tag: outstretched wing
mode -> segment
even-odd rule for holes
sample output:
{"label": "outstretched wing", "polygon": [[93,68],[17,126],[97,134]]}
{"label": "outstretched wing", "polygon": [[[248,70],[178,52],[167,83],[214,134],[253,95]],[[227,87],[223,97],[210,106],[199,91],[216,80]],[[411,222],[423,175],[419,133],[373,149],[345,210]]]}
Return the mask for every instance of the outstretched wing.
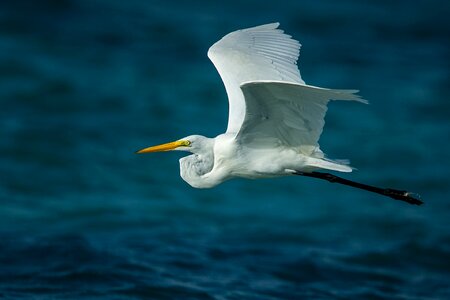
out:
{"label": "outstretched wing", "polygon": [[245,104],[243,92],[240,87],[244,82],[260,80],[274,80],[285,81],[304,84],[297,66],[297,61],[299,54],[300,45],[298,41],[291,39],[291,36],[284,34],[282,30],[278,29],[279,23],[273,23],[246,29],[240,30],[230,33],[214,44],[208,51],[208,55],[218,71],[224,83],[229,99],[229,117],[227,133],[237,133],[241,127],[245,116]]}
{"label": "outstretched wing", "polygon": [[277,145],[284,145],[297,148],[302,154],[311,155],[315,153],[321,153],[318,143],[324,124],[324,119],[327,109],[328,100],[353,100],[368,103],[357,95],[358,90],[338,90],[321,88],[307,85],[276,81],[253,81],[241,85],[246,104],[245,118],[241,128],[236,138],[239,143],[249,147],[273,147]]}

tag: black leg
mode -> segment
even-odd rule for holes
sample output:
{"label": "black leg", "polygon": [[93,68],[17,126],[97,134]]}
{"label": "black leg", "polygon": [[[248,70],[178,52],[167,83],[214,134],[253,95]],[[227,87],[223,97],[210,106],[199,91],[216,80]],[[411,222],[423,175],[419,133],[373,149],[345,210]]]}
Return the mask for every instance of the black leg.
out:
{"label": "black leg", "polygon": [[342,178],[329,173],[313,172],[300,172],[298,171],[293,174],[304,176],[316,178],[328,181],[334,183],[338,183],[369,191],[393,198],[393,199],[403,201],[415,205],[420,205],[424,203],[420,200],[412,196],[418,197],[418,195],[405,191],[395,189],[385,188],[381,188],[359,183]]}

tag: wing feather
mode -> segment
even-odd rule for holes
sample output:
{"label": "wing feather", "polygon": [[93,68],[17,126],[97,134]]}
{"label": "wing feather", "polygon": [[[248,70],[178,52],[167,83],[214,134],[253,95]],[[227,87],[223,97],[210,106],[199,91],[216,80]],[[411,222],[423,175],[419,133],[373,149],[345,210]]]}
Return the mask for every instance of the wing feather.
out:
{"label": "wing feather", "polygon": [[275,80],[293,82],[300,84],[304,84],[297,66],[297,61],[301,44],[279,29],[277,29],[280,23],[273,23],[236,31],[228,34],[209,48],[208,56],[216,67],[224,83],[229,99],[229,117],[227,133],[237,133],[241,127],[245,117],[245,102],[243,93],[240,87],[242,83],[250,81],[265,80]]}
{"label": "wing feather", "polygon": [[323,129],[328,100],[350,100],[368,103],[355,94],[358,90],[340,90],[328,89],[294,83],[275,81],[253,81],[241,85],[246,104],[246,112],[244,121],[236,139],[240,144],[250,147],[272,147],[276,145],[284,145],[296,148],[305,155],[312,155],[316,153],[321,153],[318,142]]}

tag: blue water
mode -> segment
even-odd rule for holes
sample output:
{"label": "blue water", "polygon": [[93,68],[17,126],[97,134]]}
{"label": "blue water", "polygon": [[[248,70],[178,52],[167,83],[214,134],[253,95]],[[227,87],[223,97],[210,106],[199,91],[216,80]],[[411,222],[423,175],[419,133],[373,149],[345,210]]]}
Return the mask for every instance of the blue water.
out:
{"label": "blue water", "polygon": [[[209,1],[68,0],[24,1],[0,1],[0,298],[11,299],[427,299],[450,298],[450,147],[449,6],[448,1],[349,1],[319,0],[281,2],[247,1],[226,1],[216,5]],[[227,108],[226,95],[220,79],[206,55],[208,47],[229,31],[279,20],[283,28],[303,44],[299,65],[306,83],[333,88],[358,88],[371,105],[331,102],[320,146],[332,158],[349,158],[357,171],[345,177],[375,185],[412,190],[421,194],[425,204],[420,208],[362,191],[306,178],[284,178],[260,180],[232,180],[210,190],[194,190],[179,177],[178,159],[183,153],[164,153],[142,156],[134,155],[135,150],[195,133],[213,137],[226,129]]]}

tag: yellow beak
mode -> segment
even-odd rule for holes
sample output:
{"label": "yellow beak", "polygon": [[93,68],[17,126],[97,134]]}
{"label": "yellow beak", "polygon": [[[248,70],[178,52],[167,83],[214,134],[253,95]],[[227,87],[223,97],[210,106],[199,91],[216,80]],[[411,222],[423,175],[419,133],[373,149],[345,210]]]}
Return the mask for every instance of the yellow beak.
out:
{"label": "yellow beak", "polygon": [[148,153],[166,151],[170,151],[175,149],[181,146],[185,146],[186,147],[190,145],[190,141],[184,140],[178,140],[180,141],[176,141],[159,145],[146,148],[140,150],[136,152],[137,154]]}

